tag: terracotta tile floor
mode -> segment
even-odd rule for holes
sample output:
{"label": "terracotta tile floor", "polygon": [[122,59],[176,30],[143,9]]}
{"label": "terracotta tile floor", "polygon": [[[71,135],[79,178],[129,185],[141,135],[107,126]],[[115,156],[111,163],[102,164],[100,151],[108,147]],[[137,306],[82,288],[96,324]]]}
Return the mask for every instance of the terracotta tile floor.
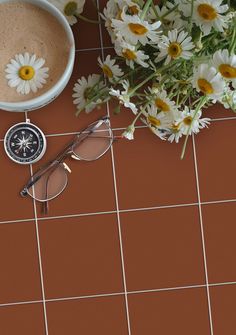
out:
{"label": "terracotta tile floor", "polygon": [[[73,85],[79,77],[98,71],[97,57],[112,52],[110,41],[104,29],[84,23],[80,23],[73,28],[76,39],[76,60],[73,75],[66,89],[54,102],[40,110],[28,113],[28,117],[44,131],[47,137],[48,147],[44,158],[31,168],[14,164],[5,156],[2,140],[7,129],[15,123],[25,120],[26,114],[0,111],[1,199],[0,222],[0,335],[157,335],[234,335],[236,331],[235,311],[236,307],[235,224],[236,201],[235,160],[236,118],[233,113],[217,105],[204,113],[214,119],[211,127],[189,141],[185,159],[180,162],[181,145],[172,145],[159,141],[144,127],[137,128],[135,141],[121,141],[113,145],[113,149],[100,159],[94,162],[67,161],[72,171],[67,188],[62,195],[50,203],[50,210],[47,216],[41,214],[41,207],[31,200],[20,198],[19,191],[30,176],[41,164],[51,158],[69,142],[74,134],[94,120],[107,113],[106,107],[89,114],[85,114],[75,117],[75,109],[71,97]],[[119,135],[132,119],[132,115],[124,108],[119,116],[113,115],[114,105],[110,103],[109,108],[113,130]],[[97,18],[91,2],[87,0],[85,12],[92,20]],[[101,8],[107,0],[100,0]]]}

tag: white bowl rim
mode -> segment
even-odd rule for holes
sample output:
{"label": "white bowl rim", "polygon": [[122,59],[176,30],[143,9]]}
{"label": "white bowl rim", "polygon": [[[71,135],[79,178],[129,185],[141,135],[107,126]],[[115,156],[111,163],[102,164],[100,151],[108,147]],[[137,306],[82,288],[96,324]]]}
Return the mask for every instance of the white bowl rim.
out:
{"label": "white bowl rim", "polygon": [[[60,89],[63,78],[69,76],[71,72],[71,67],[74,63],[75,53],[75,45],[74,36],[71,28],[69,24],[63,14],[54,6],[46,0],[20,0],[21,2],[25,2],[30,3],[36,6],[38,6],[48,11],[47,9],[50,8],[51,10],[50,14],[53,15],[52,13],[53,11],[55,13],[54,17],[62,24],[67,35],[69,42],[71,45],[67,64],[65,70],[62,75],[59,79],[54,86],[44,93],[35,98],[28,100],[17,102],[8,102],[0,101],[0,106],[3,110],[4,107],[11,108],[15,110],[25,108],[23,109],[31,108],[33,104],[35,106],[41,104],[42,100],[50,100],[51,97],[57,94]],[[4,0],[0,3],[9,2],[17,2],[17,0]]]}

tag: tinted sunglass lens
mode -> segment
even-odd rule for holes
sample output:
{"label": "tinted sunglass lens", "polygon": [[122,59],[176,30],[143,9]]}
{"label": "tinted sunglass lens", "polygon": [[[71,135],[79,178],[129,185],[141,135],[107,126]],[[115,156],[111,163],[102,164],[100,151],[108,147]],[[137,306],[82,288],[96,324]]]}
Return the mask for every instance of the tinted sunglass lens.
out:
{"label": "tinted sunglass lens", "polygon": [[28,194],[35,199],[39,201],[44,201],[52,199],[59,195],[65,188],[67,184],[68,179],[67,174],[63,165],[59,164],[56,168],[49,170],[47,173],[43,174],[41,178],[34,184],[34,186],[29,188],[28,190]]}
{"label": "tinted sunglass lens", "polygon": [[98,158],[106,152],[109,148],[111,146],[112,140],[110,137],[112,136],[111,130],[109,124],[108,124],[104,122],[97,129],[96,127],[96,131],[90,134],[84,139],[73,147],[73,151],[75,155],[82,159],[87,160],[94,160]]}

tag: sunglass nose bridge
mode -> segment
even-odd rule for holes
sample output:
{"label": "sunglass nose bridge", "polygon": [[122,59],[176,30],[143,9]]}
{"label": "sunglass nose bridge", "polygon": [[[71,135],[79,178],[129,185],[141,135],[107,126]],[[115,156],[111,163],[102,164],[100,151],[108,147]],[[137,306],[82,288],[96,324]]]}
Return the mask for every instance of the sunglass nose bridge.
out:
{"label": "sunglass nose bridge", "polygon": [[72,172],[68,165],[67,164],[63,162],[63,165],[66,171],[67,170],[70,174]]}

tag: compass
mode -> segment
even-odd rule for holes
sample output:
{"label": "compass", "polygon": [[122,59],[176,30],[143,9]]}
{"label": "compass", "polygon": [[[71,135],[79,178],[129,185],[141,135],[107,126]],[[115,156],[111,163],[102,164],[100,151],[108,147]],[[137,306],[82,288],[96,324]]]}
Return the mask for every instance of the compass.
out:
{"label": "compass", "polygon": [[41,159],[45,152],[46,148],[46,140],[45,136],[41,130],[35,125],[31,123],[29,119],[27,119],[26,122],[18,123],[12,126],[7,132],[4,139],[4,146],[6,153],[10,159],[17,163],[22,164],[31,164],[36,162]]}

